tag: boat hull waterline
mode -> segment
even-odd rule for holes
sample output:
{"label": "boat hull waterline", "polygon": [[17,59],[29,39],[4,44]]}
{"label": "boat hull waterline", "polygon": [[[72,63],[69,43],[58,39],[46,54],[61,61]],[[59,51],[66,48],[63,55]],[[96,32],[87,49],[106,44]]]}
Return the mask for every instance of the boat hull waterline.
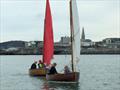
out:
{"label": "boat hull waterline", "polygon": [[56,74],[52,75],[46,74],[46,78],[48,81],[52,81],[65,82],[78,82],[79,80],[79,72],[71,72],[73,73],[63,74]]}

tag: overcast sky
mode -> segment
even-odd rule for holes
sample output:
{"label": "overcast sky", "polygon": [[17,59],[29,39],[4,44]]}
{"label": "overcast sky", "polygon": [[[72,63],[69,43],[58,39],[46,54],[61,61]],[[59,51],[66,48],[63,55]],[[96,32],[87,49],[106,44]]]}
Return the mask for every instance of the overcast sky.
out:
{"label": "overcast sky", "polygon": [[[46,5],[45,0],[1,0],[0,3],[0,42],[12,40],[23,40],[27,41],[38,40],[43,40],[44,21],[45,9]],[[84,27],[85,31],[86,38],[90,39],[94,41],[98,41],[103,39],[106,38],[116,37],[120,37],[120,1],[118,0],[76,0],[77,2],[78,9],[79,15],[80,28]],[[69,0],[50,0],[51,9],[53,21],[54,39],[54,41],[59,41],[61,36],[70,36],[69,14]]]}

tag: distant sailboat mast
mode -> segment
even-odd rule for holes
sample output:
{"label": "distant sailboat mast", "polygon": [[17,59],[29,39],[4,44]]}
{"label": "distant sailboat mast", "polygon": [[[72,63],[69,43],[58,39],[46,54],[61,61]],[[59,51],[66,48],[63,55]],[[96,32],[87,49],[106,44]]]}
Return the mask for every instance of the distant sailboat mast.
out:
{"label": "distant sailboat mast", "polygon": [[54,50],[54,46],[53,33],[52,21],[52,17],[50,7],[49,0],[46,0],[46,10],[44,24],[44,38],[43,42],[44,40],[43,53],[43,62],[48,65],[50,64],[52,57],[53,59]]}
{"label": "distant sailboat mast", "polygon": [[80,36],[79,38],[80,34],[80,30],[78,29],[80,29],[79,24],[79,20],[78,11],[77,7],[76,0],[70,0],[70,27],[71,31],[70,29],[71,35],[71,48],[72,52],[71,57],[71,63],[72,71],[75,72],[76,70],[76,66],[75,68],[76,64],[75,62],[79,60],[80,52]]}

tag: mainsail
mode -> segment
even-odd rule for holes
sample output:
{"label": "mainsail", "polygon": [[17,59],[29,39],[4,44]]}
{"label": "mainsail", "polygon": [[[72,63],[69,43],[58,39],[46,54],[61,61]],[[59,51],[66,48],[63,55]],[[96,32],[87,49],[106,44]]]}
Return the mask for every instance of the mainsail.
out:
{"label": "mainsail", "polygon": [[71,36],[72,50],[72,71],[75,71],[76,70],[75,65],[76,67],[76,63],[79,59],[80,55],[80,31],[79,20],[78,11],[77,7],[76,0],[70,0],[70,22],[71,32]]}
{"label": "mainsail", "polygon": [[49,64],[50,64],[52,57],[53,59],[54,47],[53,33],[52,21],[52,17],[50,7],[49,0],[46,0],[46,11],[44,23],[44,41],[43,54],[43,62],[48,65]]}

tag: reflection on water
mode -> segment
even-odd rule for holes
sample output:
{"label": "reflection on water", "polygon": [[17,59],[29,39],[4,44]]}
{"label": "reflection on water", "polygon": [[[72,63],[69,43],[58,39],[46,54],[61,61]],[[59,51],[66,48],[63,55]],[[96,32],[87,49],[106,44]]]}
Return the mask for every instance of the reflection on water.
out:
{"label": "reflection on water", "polygon": [[80,90],[79,85],[79,83],[70,83],[66,82],[68,83],[64,82],[56,82],[54,81],[50,82],[52,81],[47,81],[45,77],[43,76],[44,77],[39,77],[35,76],[37,77],[30,76],[30,78],[34,80],[33,82],[32,80],[32,84],[36,86],[37,85],[39,85],[37,84],[35,85],[36,82],[34,82],[35,80],[35,79],[40,81],[41,82],[42,82],[42,84],[40,83],[39,87],[40,85],[40,89],[38,90]]}
{"label": "reflection on water", "polygon": [[47,81],[43,84],[43,88],[41,89],[46,90],[61,90],[61,88],[64,90],[81,90],[77,87],[80,87],[78,85],[80,84],[76,83],[63,83],[51,82],[47,82]]}

